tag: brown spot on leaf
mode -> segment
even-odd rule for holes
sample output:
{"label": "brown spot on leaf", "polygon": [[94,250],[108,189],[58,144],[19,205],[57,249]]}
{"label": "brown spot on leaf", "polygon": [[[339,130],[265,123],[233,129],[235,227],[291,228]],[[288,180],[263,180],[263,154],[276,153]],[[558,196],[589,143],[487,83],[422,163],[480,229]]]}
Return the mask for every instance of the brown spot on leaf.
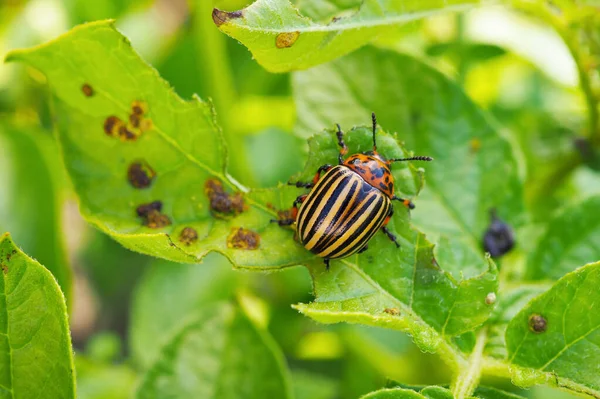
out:
{"label": "brown spot on leaf", "polygon": [[161,213],[162,207],[162,201],[153,201],[153,202],[142,204],[136,208],[137,215],[143,219],[143,225],[152,228],[161,228],[167,226],[171,224],[169,217]]}
{"label": "brown spot on leaf", "polygon": [[9,274],[8,273],[8,266],[7,266],[3,264],[2,263],[1,267],[4,274],[5,275]]}
{"label": "brown spot on leaf", "polygon": [[216,26],[218,27],[227,22],[231,19],[235,19],[243,17],[243,11],[239,10],[239,11],[228,12],[224,11],[214,8],[212,14],[212,18]]}
{"label": "brown spot on leaf", "polygon": [[112,116],[107,117],[104,123],[104,131],[107,135],[112,136],[116,136],[119,131],[123,126],[124,128],[124,123],[121,119],[114,115]]}
{"label": "brown spot on leaf", "polygon": [[182,231],[180,235],[179,240],[183,243],[188,246],[197,241],[198,237],[197,231],[193,228],[189,227],[185,227]]}
{"label": "brown spot on leaf", "polygon": [[246,208],[242,194],[238,192],[232,195],[226,192],[223,187],[221,182],[217,179],[211,178],[206,181],[205,186],[205,192],[209,199],[210,203],[210,207],[213,212],[214,213],[222,215],[236,215],[244,211]]}
{"label": "brown spot on leaf", "polygon": [[140,133],[135,131],[136,130],[130,129],[125,125],[121,125],[118,131],[118,135],[122,142],[123,141],[132,141],[137,140],[138,136],[139,137]]}
{"label": "brown spot on leaf", "polygon": [[529,325],[529,329],[533,332],[537,334],[545,332],[547,329],[547,321],[542,315],[534,313],[534,314],[530,315],[528,321]]}
{"label": "brown spot on leaf", "polygon": [[133,187],[142,189],[149,187],[152,183],[156,175],[156,173],[146,161],[141,160],[134,162],[129,166],[127,174],[128,180]]}
{"label": "brown spot on leaf", "polygon": [[300,35],[300,31],[295,31],[293,32],[284,32],[277,35],[275,43],[277,48],[288,48],[294,45]]}
{"label": "brown spot on leaf", "polygon": [[141,123],[142,118],[138,114],[132,113],[129,117],[129,121],[132,127],[135,128],[139,128]]}
{"label": "brown spot on leaf", "polygon": [[147,118],[145,118],[141,120],[139,128],[140,128],[141,132],[147,131],[152,129],[153,128],[153,124],[151,119]]}
{"label": "brown spot on leaf", "polygon": [[86,83],[82,85],[81,89],[83,93],[86,97],[90,97],[94,95],[94,91],[91,85],[90,85]]}
{"label": "brown spot on leaf", "polygon": [[397,316],[400,315],[400,310],[397,308],[385,308],[384,311],[386,313],[393,316]]}
{"label": "brown spot on leaf", "polygon": [[146,103],[138,100],[136,100],[132,102],[131,107],[132,114],[140,116],[146,115],[148,108]]}
{"label": "brown spot on leaf", "polygon": [[259,234],[253,231],[240,227],[238,228],[233,228],[230,234],[227,239],[227,247],[229,248],[249,250],[254,250],[258,248],[260,244],[260,238]]}

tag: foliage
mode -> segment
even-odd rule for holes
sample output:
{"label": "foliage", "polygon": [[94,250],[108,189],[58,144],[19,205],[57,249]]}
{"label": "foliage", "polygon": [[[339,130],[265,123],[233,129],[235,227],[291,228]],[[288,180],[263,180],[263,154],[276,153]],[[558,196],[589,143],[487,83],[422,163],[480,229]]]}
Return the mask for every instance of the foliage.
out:
{"label": "foliage", "polygon": [[[141,31],[151,35],[144,3],[104,1],[96,8],[78,2],[69,12],[73,23],[95,18],[42,45],[10,51],[5,60],[27,65],[27,73],[46,87],[21,75],[13,81],[27,89],[0,91],[0,184],[0,227],[14,233],[25,249],[45,264],[48,270],[22,253],[5,234],[0,241],[0,259],[4,276],[0,323],[4,325],[0,393],[7,397],[75,397],[71,339],[67,330],[67,307],[72,315],[80,397],[188,398],[321,397],[480,399],[532,397],[520,388],[542,384],[600,398],[597,291],[600,275],[599,223],[593,216],[600,205],[600,119],[599,115],[600,11],[593,3],[517,1],[490,10],[532,20],[554,29],[574,65],[581,90],[562,87],[509,46],[467,38],[464,10],[489,10],[477,1],[278,0],[190,2],[191,25],[180,23],[178,32],[136,52]],[[398,203],[388,227],[400,244],[399,250],[382,234],[377,234],[363,253],[332,262],[329,269],[295,240],[293,229],[272,224],[303,190],[282,182],[311,181],[318,166],[337,163],[339,151],[335,123],[343,127],[350,154],[372,149],[370,112],[378,114],[377,150],[389,159],[424,154],[436,159],[428,164],[394,163],[395,195],[415,201],[414,212]],[[127,337],[105,333],[78,339],[78,304],[85,303],[80,281],[88,277],[105,318],[96,323]],[[60,228],[65,192],[73,192],[84,220],[118,243]],[[493,218],[517,237],[515,249],[493,260],[481,244]],[[85,265],[85,277],[73,277],[65,255],[64,235],[79,236],[80,254],[69,244],[69,258]],[[133,44],[106,17],[135,14],[146,22],[126,28]],[[581,108],[557,112],[545,97],[582,104]],[[0,21],[18,22],[20,1],[15,8],[0,13]],[[508,379],[496,389],[479,383],[490,376]],[[450,34],[432,33],[432,19],[449,27]],[[112,310],[131,297],[131,310]],[[252,54],[226,38],[219,30],[240,41]],[[62,184],[60,161],[72,184]],[[406,332],[417,347],[397,336]],[[120,349],[121,341],[128,343],[127,358]],[[435,354],[432,367],[423,352]],[[506,87],[526,87],[516,95]],[[279,271],[267,275],[239,271]],[[38,99],[46,89],[49,105]],[[191,100],[181,98],[196,91]]]}

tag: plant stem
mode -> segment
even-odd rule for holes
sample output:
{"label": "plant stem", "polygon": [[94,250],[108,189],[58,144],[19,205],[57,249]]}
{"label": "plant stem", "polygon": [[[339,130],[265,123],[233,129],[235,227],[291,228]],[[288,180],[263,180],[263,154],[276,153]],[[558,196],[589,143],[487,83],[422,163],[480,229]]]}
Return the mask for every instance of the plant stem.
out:
{"label": "plant stem", "polygon": [[207,94],[212,98],[217,114],[217,120],[222,129],[224,138],[227,145],[228,161],[228,166],[232,175],[246,185],[253,185],[252,173],[248,171],[247,157],[245,151],[245,146],[242,139],[235,135],[235,131],[231,127],[234,122],[235,116],[230,113],[238,96],[234,85],[230,62],[226,48],[225,37],[216,27],[212,20],[213,1],[205,0],[188,0],[193,17],[193,35],[194,49],[198,72],[198,79],[202,79],[207,85]]}
{"label": "plant stem", "polygon": [[483,327],[478,333],[475,346],[468,360],[467,367],[459,372],[455,377],[451,385],[452,392],[455,399],[464,399],[472,394],[478,384],[482,372],[483,352],[487,338],[487,327]]}

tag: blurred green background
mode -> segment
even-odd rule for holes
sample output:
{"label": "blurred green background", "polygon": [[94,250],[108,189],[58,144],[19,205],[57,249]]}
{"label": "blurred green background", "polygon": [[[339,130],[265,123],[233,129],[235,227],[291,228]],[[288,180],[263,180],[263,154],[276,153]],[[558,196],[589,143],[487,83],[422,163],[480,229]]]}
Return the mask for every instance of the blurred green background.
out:
{"label": "blurred green background", "polygon": [[[297,398],[353,398],[386,385],[388,379],[410,384],[449,384],[449,372],[435,355],[421,353],[406,335],[394,331],[343,324],[331,326],[319,325],[291,309],[290,304],[312,300],[310,277],[304,267],[267,275],[233,272],[225,259],[213,254],[200,265],[174,265],[127,251],[86,224],[78,213],[76,201],[61,165],[52,133],[51,105],[43,74],[19,65],[0,65],[0,231],[9,231],[24,250],[54,272],[56,264],[68,262],[73,274],[56,276],[65,288],[72,282],[73,298],[70,308],[80,398],[128,398],[150,360],[147,347],[153,347],[169,323],[202,303],[235,296],[256,322],[267,327],[284,352],[291,370]],[[83,22],[112,18],[145,60],[154,66],[184,99],[195,93],[214,100],[220,125],[226,127],[232,175],[248,185],[266,187],[285,181],[302,168],[306,155],[305,141],[293,135],[296,119],[289,74],[269,74],[254,62],[246,48],[217,31],[210,16],[213,7],[236,11],[250,2],[234,0],[188,2],[184,0],[4,0],[0,5],[0,59],[11,49],[43,43]],[[377,41],[375,45],[418,55],[456,79],[479,105],[488,110],[521,150],[528,169],[527,202],[535,218],[542,218],[559,205],[600,191],[599,162],[591,155],[583,165],[564,162],[575,155],[588,119],[586,101],[579,87],[577,66],[560,36],[547,24],[505,8],[490,6],[460,15],[442,15],[397,28],[395,33]],[[519,392],[531,398],[567,398],[571,395],[543,387]],[[356,0],[332,2],[332,13],[361,3]],[[506,379],[483,382],[518,392]],[[311,15],[311,0],[295,0],[302,12]],[[566,181],[557,191],[552,183],[557,176]],[[600,34],[592,38],[600,46]],[[330,16],[312,15],[324,20]]]}

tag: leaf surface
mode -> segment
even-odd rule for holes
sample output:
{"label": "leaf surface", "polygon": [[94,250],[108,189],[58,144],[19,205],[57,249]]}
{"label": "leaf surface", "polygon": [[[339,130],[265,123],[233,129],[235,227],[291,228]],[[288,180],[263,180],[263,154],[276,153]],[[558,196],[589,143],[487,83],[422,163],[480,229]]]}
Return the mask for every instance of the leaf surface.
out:
{"label": "leaf surface", "polygon": [[51,398],[75,398],[75,388],[73,360],[65,300],[56,281],[50,272],[41,265],[23,253],[6,233],[0,237],[0,265],[2,276],[0,280],[0,398],[29,398],[34,399]]}
{"label": "leaf surface", "polygon": [[237,307],[224,303],[206,307],[198,313],[197,317],[175,334],[167,345],[163,348],[157,361],[145,376],[136,398],[216,398],[220,399],[249,398],[291,398],[291,386],[285,362],[271,337],[253,325]]}
{"label": "leaf surface", "polygon": [[513,381],[524,386],[546,382],[600,398],[600,364],[597,360],[600,356],[600,315],[594,308],[600,300],[600,293],[598,289],[600,282],[600,263],[596,262],[582,267],[564,276],[547,291],[534,299],[513,318],[506,331],[506,340],[509,360],[515,367],[513,371]]}
{"label": "leaf surface", "polygon": [[565,209],[548,223],[548,227],[544,235],[539,239],[537,247],[531,252],[527,262],[527,268],[525,278],[533,280],[555,280],[583,264],[595,261],[600,259],[600,218],[589,216],[596,214],[600,208],[600,196],[593,196],[579,203],[574,204]]}
{"label": "leaf surface", "polygon": [[213,20],[220,30],[244,44],[252,53],[257,62],[271,72],[283,72],[300,69],[304,69],[336,59],[361,47],[380,35],[385,35],[395,25],[412,21],[443,12],[465,10],[482,1],[478,0],[364,0],[356,11],[347,8],[353,4],[336,4],[329,2],[316,6],[300,5],[313,16],[323,17],[341,9],[342,13],[331,17],[330,21],[316,22],[301,14],[289,0],[258,0],[249,6],[239,11],[227,12],[216,9],[213,12]]}

